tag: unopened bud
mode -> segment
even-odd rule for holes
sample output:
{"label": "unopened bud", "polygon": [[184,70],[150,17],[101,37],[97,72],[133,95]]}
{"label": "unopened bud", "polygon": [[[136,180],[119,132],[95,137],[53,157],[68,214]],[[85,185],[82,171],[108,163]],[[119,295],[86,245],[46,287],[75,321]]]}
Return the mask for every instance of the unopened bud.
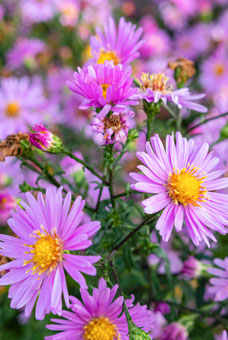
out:
{"label": "unopened bud", "polygon": [[40,125],[36,125],[32,128],[33,132],[29,134],[29,139],[31,144],[40,150],[52,153],[60,153],[62,150],[62,140],[47,129],[41,124]]}

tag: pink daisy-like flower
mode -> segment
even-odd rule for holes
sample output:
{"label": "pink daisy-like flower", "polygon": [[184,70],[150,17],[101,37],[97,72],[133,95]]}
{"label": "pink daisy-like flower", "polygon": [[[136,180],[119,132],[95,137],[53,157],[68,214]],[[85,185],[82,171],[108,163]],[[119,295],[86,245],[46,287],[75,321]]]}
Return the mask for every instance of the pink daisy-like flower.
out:
{"label": "pink daisy-like flower", "polygon": [[182,273],[183,273],[185,277],[191,279],[191,278],[195,278],[199,277],[202,271],[203,267],[202,263],[194,257],[193,256],[189,256],[187,260],[183,263]]}
{"label": "pink daisy-like flower", "polygon": [[99,114],[93,118],[91,125],[93,132],[100,134],[103,134],[103,144],[112,144],[116,142],[126,143],[129,127],[127,120],[128,118],[133,117],[134,117],[134,112],[130,111],[126,111],[128,112],[114,112],[112,115],[108,116],[101,115]]}
{"label": "pink daisy-like flower", "polygon": [[29,316],[38,297],[36,308],[36,319],[42,320],[46,314],[52,312],[61,314],[62,306],[62,294],[64,295],[65,303],[69,308],[69,299],[64,270],[65,269],[73,279],[79,283],[82,288],[87,288],[86,281],[81,273],[85,273],[89,275],[96,275],[96,270],[92,264],[100,260],[100,256],[86,256],[70,254],[70,251],[75,251],[87,249],[92,243],[91,239],[100,228],[100,223],[96,221],[79,226],[83,216],[83,210],[84,202],[79,195],[71,208],[71,193],[67,194],[64,201],[62,195],[62,189],[48,188],[45,197],[39,192],[37,201],[30,193],[25,194],[29,203],[21,202],[16,208],[16,212],[11,212],[12,218],[8,220],[8,224],[17,237],[5,235],[0,235],[0,254],[7,257],[16,259],[6,264],[0,266],[0,271],[8,269],[10,271],[0,279],[0,285],[11,285],[9,292],[9,298],[11,298],[11,308],[19,309],[25,306],[25,316]]}
{"label": "pink daisy-like flower", "polygon": [[124,65],[128,64],[134,60],[139,57],[139,50],[144,43],[144,41],[140,40],[143,30],[140,28],[136,29],[136,26],[129,22],[127,23],[123,17],[121,17],[119,22],[118,29],[116,29],[115,21],[110,17],[108,21],[104,28],[104,34],[100,28],[97,28],[96,32],[96,36],[92,36],[90,40],[91,48],[91,52],[94,58],[94,61],[99,64],[102,64],[106,61],[112,61],[116,65],[120,63]]}
{"label": "pink daisy-like flower", "polygon": [[33,82],[27,77],[23,77],[20,79],[15,78],[5,78],[1,80],[0,93],[0,139],[4,139],[8,135],[27,130],[28,125],[32,125],[36,123],[41,120],[41,114],[42,108],[45,102],[45,99],[43,95],[43,90],[40,82]]}
{"label": "pink daisy-like flower", "polygon": [[0,192],[0,226],[6,224],[7,220],[10,217],[10,213],[11,209],[15,208],[15,207],[17,203],[16,199],[13,197],[7,192]]}
{"label": "pink daisy-like flower", "polygon": [[24,20],[26,20],[29,22],[34,23],[41,22],[45,22],[52,19],[55,15],[57,11],[56,6],[56,0],[21,0],[20,4],[22,16]]}
{"label": "pink daisy-like flower", "polygon": [[58,3],[58,8],[60,12],[60,21],[63,26],[66,26],[73,27],[76,25],[80,11],[79,6],[79,1],[77,0],[70,0],[62,1],[60,0],[59,5]]}
{"label": "pink daisy-like flower", "polygon": [[154,195],[144,200],[142,203],[145,213],[150,214],[156,213],[164,209],[156,224],[156,229],[159,230],[164,241],[168,241],[172,232],[174,225],[177,232],[182,230],[184,221],[188,232],[194,244],[198,246],[201,241],[205,241],[209,247],[208,237],[216,242],[215,238],[212,231],[216,231],[222,234],[227,234],[228,218],[228,212],[227,207],[228,199],[228,195],[226,195],[215,191],[228,187],[228,178],[220,178],[224,172],[223,170],[216,170],[212,171],[219,162],[219,159],[213,157],[213,151],[208,154],[209,146],[207,143],[200,145],[195,145],[193,140],[187,141],[187,139],[182,137],[181,133],[176,132],[176,145],[174,139],[174,135],[166,137],[166,152],[158,135],[151,138],[151,144],[146,142],[146,152],[138,152],[137,157],[145,164],[137,166],[144,174],[134,173],[130,174],[138,183],[131,185],[132,189]]}
{"label": "pink daisy-like flower", "polygon": [[218,258],[214,260],[214,264],[220,268],[208,268],[207,271],[211,274],[215,276],[217,276],[217,278],[211,278],[210,281],[212,287],[209,288],[210,293],[214,294],[215,296],[214,300],[217,301],[222,301],[228,299],[228,288],[227,290],[228,282],[228,257],[227,257],[223,260]]}
{"label": "pink daisy-like flower", "polygon": [[176,323],[172,323],[164,327],[163,331],[159,339],[162,340],[187,340],[188,338],[188,334],[186,328],[179,323],[175,322]]}
{"label": "pink daisy-like flower", "polygon": [[219,93],[219,92],[222,87],[227,85],[228,79],[228,66],[227,51],[225,48],[221,48],[216,51],[214,55],[209,58],[205,59],[205,60],[202,65],[202,70],[200,78],[201,83],[207,92],[208,92],[213,95],[215,94],[213,93]]}
{"label": "pink daisy-like flower", "polygon": [[198,94],[192,95],[188,88],[174,89],[170,82],[170,78],[166,76],[162,73],[154,74],[149,75],[148,73],[143,73],[141,77],[140,82],[141,88],[143,92],[143,97],[146,101],[151,102],[157,103],[161,100],[165,105],[169,101],[173,102],[180,109],[184,107],[195,111],[207,113],[207,108],[195,102],[195,100],[201,99],[201,98],[205,97],[205,94]]}
{"label": "pink daisy-like flower", "polygon": [[[69,340],[73,339],[78,340],[95,340],[99,339],[116,340],[129,340],[128,327],[125,313],[122,314],[124,300],[122,296],[114,300],[119,285],[115,285],[112,289],[108,288],[104,279],[102,278],[99,282],[98,288],[93,288],[93,295],[91,296],[86,289],[81,289],[81,295],[83,303],[75,297],[71,297],[72,306],[71,304],[72,312],[63,311],[62,316],[66,319],[51,319],[57,324],[49,325],[46,327],[51,330],[62,331],[62,332],[54,335],[45,337],[45,340],[58,340],[62,339]],[[133,306],[134,297],[131,299],[125,301],[133,321],[138,327],[142,327],[147,333],[152,329],[152,313],[143,306],[137,305]]]}
{"label": "pink daisy-like flower", "polygon": [[129,67],[123,69],[122,65],[115,66],[112,62],[105,62],[105,64],[100,64],[92,66],[89,66],[83,70],[79,67],[77,72],[74,73],[74,81],[69,81],[67,82],[69,89],[85,98],[79,108],[84,109],[88,109],[89,107],[93,107],[102,109],[102,114],[105,115],[111,110],[116,111],[121,111],[128,105],[137,105],[140,97],[137,88],[132,87],[133,80],[131,77],[131,68]]}
{"label": "pink daisy-like flower", "polygon": [[35,59],[38,54],[45,51],[46,47],[45,43],[39,39],[35,39],[19,38],[13,47],[7,54],[7,66],[12,70],[13,70],[21,66],[23,66],[23,64],[30,63],[34,64],[35,63]]}
{"label": "pink daisy-like flower", "polygon": [[215,340],[228,340],[228,336],[226,331],[225,330],[222,332],[223,333],[217,336],[215,336]]}

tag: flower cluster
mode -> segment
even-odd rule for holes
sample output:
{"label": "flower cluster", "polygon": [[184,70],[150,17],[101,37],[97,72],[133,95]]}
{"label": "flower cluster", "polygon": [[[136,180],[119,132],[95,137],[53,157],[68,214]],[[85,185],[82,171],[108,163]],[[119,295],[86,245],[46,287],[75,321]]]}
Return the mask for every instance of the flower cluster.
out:
{"label": "flower cluster", "polygon": [[83,340],[199,340],[203,335],[206,339],[227,340],[228,296],[228,259],[227,255],[228,207],[228,19],[227,0],[157,0],[141,2],[137,0],[114,1],[110,0],[5,0],[0,3],[0,224],[0,278],[1,334],[10,339]]}

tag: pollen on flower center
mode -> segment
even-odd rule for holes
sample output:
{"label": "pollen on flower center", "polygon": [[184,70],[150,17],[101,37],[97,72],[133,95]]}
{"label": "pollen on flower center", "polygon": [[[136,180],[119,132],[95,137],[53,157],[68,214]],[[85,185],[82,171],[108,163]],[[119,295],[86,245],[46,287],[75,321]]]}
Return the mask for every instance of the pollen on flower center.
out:
{"label": "pollen on flower center", "polygon": [[104,64],[106,60],[107,61],[113,61],[114,65],[118,65],[120,62],[119,58],[117,56],[114,51],[109,51],[101,50],[99,57],[97,61],[98,64]]}
{"label": "pollen on flower center", "polygon": [[116,115],[113,115],[109,117],[105,117],[103,121],[104,123],[104,129],[105,131],[110,128],[111,128],[115,131],[119,131],[121,128],[121,126],[120,117]]}
{"label": "pollen on flower center", "polygon": [[207,192],[205,188],[202,184],[207,176],[197,175],[199,169],[195,167],[188,166],[188,167],[181,170],[178,169],[172,173],[169,177],[168,181],[168,185],[167,187],[169,192],[169,196],[175,203],[175,204],[179,203],[185,205],[200,206],[200,202],[204,202],[207,198],[205,193]]}
{"label": "pollen on flower center", "polygon": [[15,101],[11,101],[13,102],[9,102],[6,108],[5,112],[7,116],[14,117],[18,116],[20,111],[20,107],[18,103]]}
{"label": "pollen on flower center", "polygon": [[225,70],[225,69],[224,65],[220,64],[217,64],[215,67],[215,72],[216,76],[220,76],[224,74]]}
{"label": "pollen on flower center", "polygon": [[107,90],[110,85],[108,84],[103,84],[101,85],[102,89],[103,97],[106,99]]}
{"label": "pollen on flower center", "polygon": [[31,248],[31,250],[25,253],[32,253],[32,259],[24,262],[24,266],[29,263],[32,263],[33,265],[32,269],[34,273],[38,273],[40,274],[46,271],[50,272],[62,261],[63,249],[62,244],[57,235],[55,230],[52,230],[51,234],[47,233],[45,229],[41,228],[45,231],[43,233],[39,230],[35,231],[30,235],[36,238],[35,244],[31,245],[25,245]]}
{"label": "pollen on flower center", "polygon": [[71,18],[74,18],[77,13],[76,7],[74,5],[68,4],[67,5],[67,6],[62,9],[62,14]]}
{"label": "pollen on flower center", "polygon": [[4,210],[4,208],[7,202],[7,199],[3,197],[4,198],[0,199],[0,210]]}
{"label": "pollen on flower center", "polygon": [[163,73],[153,74],[149,75],[149,73],[142,73],[141,80],[140,82],[142,90],[150,89],[153,91],[157,91],[163,93],[163,94],[171,92],[173,88],[171,84],[169,84],[169,77],[165,76]]}
{"label": "pollen on flower center", "polygon": [[95,318],[88,323],[84,328],[84,333],[83,340],[121,340],[121,336],[117,333],[116,326],[109,321],[108,318],[100,317],[102,318]]}

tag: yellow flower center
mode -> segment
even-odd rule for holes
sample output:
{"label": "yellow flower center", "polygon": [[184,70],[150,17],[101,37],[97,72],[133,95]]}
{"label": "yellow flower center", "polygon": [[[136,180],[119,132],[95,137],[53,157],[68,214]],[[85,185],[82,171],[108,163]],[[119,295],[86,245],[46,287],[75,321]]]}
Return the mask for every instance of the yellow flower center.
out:
{"label": "yellow flower center", "polygon": [[188,167],[181,170],[178,169],[171,174],[170,175],[168,181],[168,186],[169,196],[175,203],[175,204],[179,203],[185,205],[200,206],[200,202],[204,202],[207,198],[205,193],[207,192],[205,188],[202,184],[207,176],[198,175],[196,174],[199,168],[193,167],[188,166]]}
{"label": "yellow flower center", "polygon": [[62,13],[63,15],[72,19],[73,19],[77,16],[78,12],[76,7],[72,4],[68,3],[68,5],[67,3],[63,9],[62,7]]}
{"label": "yellow flower center", "polygon": [[142,90],[150,89],[153,91],[160,92],[164,94],[170,93],[171,92],[173,88],[171,84],[169,84],[169,77],[165,76],[163,73],[153,74],[149,75],[149,73],[142,73],[141,80],[142,81],[139,80],[141,87]]}
{"label": "yellow flower center", "polygon": [[51,234],[47,233],[42,225],[43,233],[39,230],[35,231],[29,236],[37,238],[35,244],[31,245],[25,245],[32,249],[27,253],[33,254],[32,259],[24,262],[24,265],[30,263],[34,264],[32,268],[33,273],[38,273],[40,274],[46,271],[50,272],[56,268],[58,264],[62,261],[63,251],[63,246],[61,241],[58,237],[54,228],[51,232]]}
{"label": "yellow flower center", "polygon": [[109,51],[101,50],[99,57],[97,61],[98,64],[104,64],[106,60],[107,61],[113,61],[114,65],[118,65],[120,62],[119,58],[117,56],[114,51]]}
{"label": "yellow flower center", "polygon": [[102,89],[103,97],[106,99],[107,90],[110,85],[111,84],[103,84],[101,85]]}
{"label": "yellow flower center", "polygon": [[2,198],[1,200],[0,198],[0,210],[4,210],[5,206],[7,202],[7,199],[6,198]]}
{"label": "yellow flower center", "polygon": [[9,102],[6,108],[5,112],[7,116],[14,117],[18,116],[20,111],[20,107],[18,103],[15,101],[11,101],[13,102]]}
{"label": "yellow flower center", "polygon": [[215,67],[215,72],[216,76],[222,76],[224,74],[225,70],[225,66],[221,64],[217,64]]}
{"label": "yellow flower center", "polygon": [[95,318],[87,324],[84,328],[84,333],[83,340],[121,340],[120,335],[116,330],[116,326],[109,322],[108,318],[100,317],[102,318]]}

